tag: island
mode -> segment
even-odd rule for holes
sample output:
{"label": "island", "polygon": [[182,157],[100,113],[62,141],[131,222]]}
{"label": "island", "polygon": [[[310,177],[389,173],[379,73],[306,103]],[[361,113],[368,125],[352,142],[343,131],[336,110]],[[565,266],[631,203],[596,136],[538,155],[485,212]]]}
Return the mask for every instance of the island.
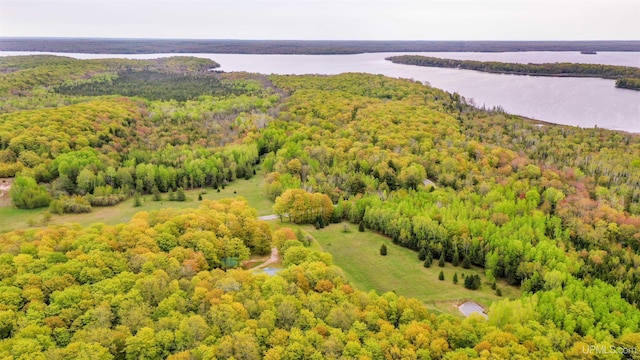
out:
{"label": "island", "polygon": [[640,68],[635,67],[595,64],[561,63],[526,64],[497,62],[487,62],[471,60],[460,60],[414,55],[390,56],[386,60],[400,64],[434,67],[449,68],[454,68],[504,74],[540,76],[569,77],[594,77],[617,80],[615,86],[619,88],[623,88],[635,90],[640,90]]}

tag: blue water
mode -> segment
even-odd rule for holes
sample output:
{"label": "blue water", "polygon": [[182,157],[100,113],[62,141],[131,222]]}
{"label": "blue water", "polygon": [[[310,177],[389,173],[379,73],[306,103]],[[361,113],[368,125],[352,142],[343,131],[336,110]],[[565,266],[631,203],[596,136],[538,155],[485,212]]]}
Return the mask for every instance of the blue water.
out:
{"label": "blue water", "polygon": [[260,270],[270,276],[275,276],[278,272],[282,270],[281,268],[276,268],[266,267]]}

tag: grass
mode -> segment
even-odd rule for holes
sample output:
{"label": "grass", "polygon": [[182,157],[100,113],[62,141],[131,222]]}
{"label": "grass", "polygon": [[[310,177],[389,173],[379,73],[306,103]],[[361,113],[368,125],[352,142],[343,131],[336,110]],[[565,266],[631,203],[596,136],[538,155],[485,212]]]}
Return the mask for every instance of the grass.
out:
{"label": "grass", "polygon": [[[394,244],[386,237],[370,231],[358,232],[357,225],[347,224],[348,232],[344,232],[344,223],[331,225],[318,231],[311,225],[299,225],[273,220],[269,222],[274,229],[283,226],[301,228],[316,240],[310,245],[313,249],[331,253],[335,264],[343,269],[348,280],[359,289],[365,291],[375,290],[381,293],[394,290],[399,295],[416,298],[422,301],[433,311],[462,316],[454,305],[468,299],[488,307],[491,303],[500,299],[486,282],[482,269],[477,268],[469,269],[454,267],[448,262],[443,269],[437,266],[437,258],[430,269],[424,268],[421,261],[417,260],[417,253]],[[133,199],[129,199],[113,207],[95,208],[91,213],[79,214],[54,215],[48,224],[58,224],[71,222],[83,225],[99,222],[115,225],[130,220],[132,216],[141,211],[150,211],[166,208],[196,208],[201,204],[197,199],[202,189],[186,191],[188,200],[184,202],[174,202],[166,201],[154,202],[151,195],[144,196],[142,206],[133,208]],[[256,208],[259,216],[272,213],[273,202],[264,196],[263,176],[256,176],[249,180],[241,179],[235,181],[219,192],[208,188],[202,199],[216,200],[239,196],[244,197],[252,207]],[[47,209],[23,210],[12,207],[0,207],[0,232],[29,227],[29,223],[36,223],[41,226],[42,213]],[[473,291],[464,288],[462,274],[468,275],[479,274],[484,281],[480,289]],[[519,296],[519,289],[498,281],[498,286],[502,291],[503,297],[514,298]],[[388,247],[388,256],[378,255],[382,243]],[[454,272],[458,273],[458,285],[452,284]],[[445,281],[438,280],[438,273],[444,271]],[[257,266],[260,262],[250,265]]]}
{"label": "grass", "polygon": [[28,223],[31,221],[36,222],[42,218],[42,213],[45,209],[30,209],[28,210],[18,209],[12,206],[7,206],[3,207],[0,207],[0,233],[6,232],[11,230],[30,227]]}
{"label": "grass", "polygon": [[251,269],[261,265],[266,261],[262,260],[260,261],[256,261],[248,262],[242,265],[242,268],[245,269]]}
{"label": "grass", "polygon": [[[447,263],[444,268],[439,268],[436,259],[430,268],[424,268],[422,262],[417,259],[417,252],[396,245],[388,238],[370,231],[358,232],[357,225],[349,224],[350,232],[343,232],[343,224],[334,224],[318,231],[313,226],[301,226],[306,231],[312,235],[324,250],[332,254],[335,264],[343,269],[348,280],[359,289],[365,291],[375,290],[380,293],[394,291],[400,295],[417,298],[425,303],[430,310],[462,316],[454,305],[464,300],[473,300],[487,307],[492,303],[505,297],[514,298],[519,296],[519,290],[502,282],[497,283],[504,296],[499,298],[486,282],[482,268],[463,269]],[[462,273],[466,275],[479,274],[483,280],[481,288],[474,291],[464,288]],[[380,256],[379,251],[382,244],[387,245],[388,256]],[[458,285],[452,283],[454,272],[458,273]],[[437,280],[441,269],[444,273],[445,281]]]}
{"label": "grass", "polygon": [[[250,206],[256,208],[259,216],[272,213],[273,202],[263,195],[263,184],[264,178],[260,176],[255,176],[249,180],[239,179],[233,182],[218,192],[212,188],[187,190],[187,201],[183,202],[167,201],[152,202],[152,195],[144,195],[142,206],[138,207],[133,207],[133,198],[111,207],[94,207],[90,213],[78,214],[53,215],[49,224],[78,223],[85,226],[94,223],[101,222],[112,225],[129,221],[137,212],[158,210],[164,208],[198,208],[201,202],[197,200],[199,193],[205,189],[206,193],[202,195],[203,199],[216,200],[241,196],[246,199]],[[12,206],[0,207],[0,233],[18,229],[24,229],[30,227],[30,223],[34,223],[38,226],[42,226],[42,214],[47,210],[46,208],[29,210],[18,209]],[[163,198],[167,199],[167,194],[162,194]]]}

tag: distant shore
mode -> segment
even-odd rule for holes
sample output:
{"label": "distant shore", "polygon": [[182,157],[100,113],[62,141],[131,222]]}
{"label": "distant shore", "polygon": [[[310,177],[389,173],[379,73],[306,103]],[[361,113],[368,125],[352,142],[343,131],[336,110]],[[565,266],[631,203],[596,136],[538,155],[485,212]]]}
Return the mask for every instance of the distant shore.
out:
{"label": "distant shore", "polygon": [[620,66],[597,64],[567,63],[550,63],[534,64],[508,63],[491,61],[459,60],[416,55],[388,56],[386,60],[399,64],[432,67],[461,69],[500,74],[560,77],[592,77],[616,80],[615,87],[633,90],[640,90],[640,68],[627,66]]}
{"label": "distant shore", "polygon": [[175,39],[119,39],[97,38],[34,38],[0,37],[0,51],[32,51],[55,52],[125,54],[169,53],[221,53],[254,54],[350,54],[378,52],[512,52],[535,51],[573,51],[582,52],[613,51],[640,52],[640,41],[387,41],[285,40],[215,40]]}

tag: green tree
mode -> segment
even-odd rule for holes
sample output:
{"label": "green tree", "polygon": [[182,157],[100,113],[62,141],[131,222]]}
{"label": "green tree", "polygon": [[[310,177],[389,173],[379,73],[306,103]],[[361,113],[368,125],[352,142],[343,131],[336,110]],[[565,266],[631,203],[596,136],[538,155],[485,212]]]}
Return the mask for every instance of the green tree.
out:
{"label": "green tree", "polygon": [[161,193],[156,185],[154,185],[152,189],[152,193],[153,195],[152,200],[155,201],[161,201],[162,199]]}
{"label": "green tree", "polygon": [[139,207],[143,204],[142,203],[141,197],[139,192],[136,192],[134,195],[134,202],[133,206],[135,207]]}
{"label": "green tree", "polygon": [[445,278],[444,279],[444,274],[442,270],[441,270],[438,277],[439,280],[443,281]]}
{"label": "green tree", "polygon": [[465,288],[473,290],[475,290],[479,288],[481,284],[481,280],[479,276],[480,275],[475,274],[466,277],[465,280],[464,284]]}
{"label": "green tree", "polygon": [[387,248],[385,244],[382,244],[381,248],[380,249],[380,255],[385,256],[387,255]]}
{"label": "green tree", "polygon": [[440,267],[444,267],[445,265],[444,250],[441,254],[441,255],[438,262],[438,266]]}
{"label": "green tree", "polygon": [[463,260],[462,265],[463,268],[465,269],[469,269],[471,268],[470,257],[469,255],[466,255]]}
{"label": "green tree", "polygon": [[432,260],[433,260],[431,256],[427,256],[424,262],[423,261],[423,266],[426,268],[430,268],[432,264]]}
{"label": "green tree", "polygon": [[453,283],[456,284],[458,283],[458,277],[457,272],[455,272],[453,278]]}
{"label": "green tree", "polygon": [[423,246],[418,253],[418,258],[420,261],[424,261],[425,260],[427,256],[427,252],[425,248]]}
{"label": "green tree", "polygon": [[24,209],[31,209],[49,206],[52,198],[43,186],[39,186],[33,178],[24,176],[21,176],[16,178],[11,187],[9,193],[13,203],[16,207]]}
{"label": "green tree", "polygon": [[158,359],[159,350],[155,338],[155,333],[153,329],[148,327],[144,327],[139,330],[135,336],[131,337],[126,340],[126,360],[140,360],[138,359],[151,360]]}
{"label": "green tree", "polygon": [[186,195],[184,189],[181,187],[179,187],[176,192],[176,193],[175,197],[176,201],[186,201]]}
{"label": "green tree", "polygon": [[79,174],[77,178],[77,183],[80,194],[92,193],[96,185],[96,177],[93,171],[86,168],[84,168]]}

